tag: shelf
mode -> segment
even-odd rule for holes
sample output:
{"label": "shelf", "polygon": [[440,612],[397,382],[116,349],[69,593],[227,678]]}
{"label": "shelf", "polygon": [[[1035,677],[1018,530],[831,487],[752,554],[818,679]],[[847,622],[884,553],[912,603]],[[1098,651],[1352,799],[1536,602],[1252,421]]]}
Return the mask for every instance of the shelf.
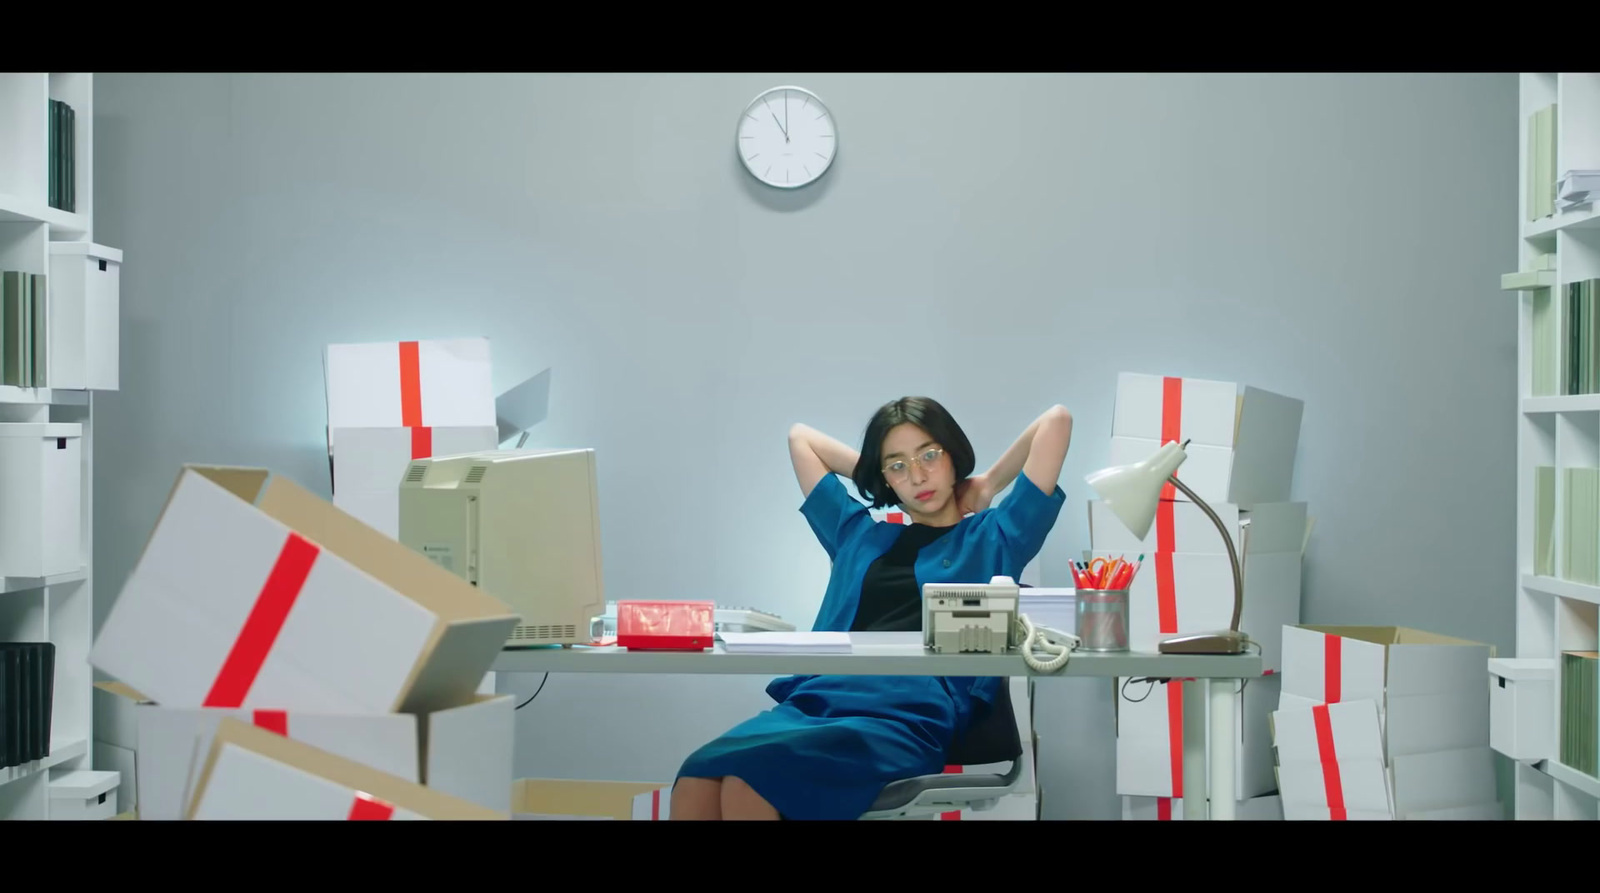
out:
{"label": "shelf", "polygon": [[75,739],[64,742],[53,742],[50,755],[43,759],[5,768],[0,768],[0,786],[51,768],[68,760],[83,756],[88,753],[88,743],[86,739]]}
{"label": "shelf", "polygon": [[1552,237],[1557,231],[1600,228],[1600,207],[1590,205],[1558,212],[1551,217],[1523,223],[1523,235],[1524,239],[1547,238]]}
{"label": "shelf", "polygon": [[41,388],[26,388],[4,385],[0,385],[0,404],[28,404],[87,405],[89,401],[88,391]]}
{"label": "shelf", "polygon": [[88,575],[87,569],[43,577],[0,577],[0,594],[38,589],[45,587],[66,584],[81,581],[87,579]]}
{"label": "shelf", "polygon": [[1577,789],[1591,797],[1600,799],[1600,779],[1589,775],[1567,766],[1554,759],[1545,760],[1543,768],[1546,773],[1561,782]]}
{"label": "shelf", "polygon": [[1600,411],[1600,394],[1580,394],[1574,395],[1535,397],[1522,398],[1521,411],[1526,414]]}
{"label": "shelf", "polygon": [[1558,578],[1523,574],[1521,578],[1522,585],[1528,589],[1565,598],[1600,604],[1600,587],[1570,582]]}
{"label": "shelf", "polygon": [[0,192],[0,221],[36,223],[48,223],[53,236],[85,238],[89,230],[87,218],[82,213],[72,213],[50,207],[43,203],[32,202]]}

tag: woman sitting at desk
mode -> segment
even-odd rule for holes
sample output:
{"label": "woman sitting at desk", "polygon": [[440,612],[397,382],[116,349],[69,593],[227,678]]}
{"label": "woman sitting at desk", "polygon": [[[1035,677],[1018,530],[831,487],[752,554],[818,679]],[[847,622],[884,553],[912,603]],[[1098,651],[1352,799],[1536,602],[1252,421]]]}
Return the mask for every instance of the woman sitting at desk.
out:
{"label": "woman sitting at desk", "polygon": [[[834,563],[814,631],[921,631],[923,582],[987,582],[996,574],[1017,578],[1039,551],[1066,498],[1056,483],[1071,439],[1072,417],[1056,405],[1033,422],[988,472],[973,477],[974,453],[964,433],[942,406],[930,398],[906,397],[881,406],[867,426],[861,453],[802,424],[789,432],[791,458],[804,498],[801,511]],[[867,811],[888,782],[942,772],[950,742],[986,711],[1004,678],[845,676],[790,676],[772,681],[766,691],[778,704],[695,751],[681,767],[671,796],[671,819],[856,819]],[[873,508],[898,504],[915,522],[909,526],[877,523],[834,475],[849,475]],[[1015,488],[999,506],[988,509],[991,498],[1015,479]]]}

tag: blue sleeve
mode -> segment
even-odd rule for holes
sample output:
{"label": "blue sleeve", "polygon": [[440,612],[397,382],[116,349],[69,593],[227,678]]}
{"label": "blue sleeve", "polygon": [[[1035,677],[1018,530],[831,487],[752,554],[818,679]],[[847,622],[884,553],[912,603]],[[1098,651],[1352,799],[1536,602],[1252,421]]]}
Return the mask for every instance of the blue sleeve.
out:
{"label": "blue sleeve", "polygon": [[1041,549],[1065,502],[1065,492],[1057,485],[1051,494],[1046,494],[1023,473],[1019,473],[1010,492],[1000,505],[991,510],[988,523],[994,525],[1005,548],[1020,567],[1033,559]]}
{"label": "blue sleeve", "polygon": [[803,503],[800,510],[831,559],[836,558],[840,546],[857,533],[868,528],[872,521],[866,506],[850,496],[843,484],[835,474],[829,473],[820,480]]}

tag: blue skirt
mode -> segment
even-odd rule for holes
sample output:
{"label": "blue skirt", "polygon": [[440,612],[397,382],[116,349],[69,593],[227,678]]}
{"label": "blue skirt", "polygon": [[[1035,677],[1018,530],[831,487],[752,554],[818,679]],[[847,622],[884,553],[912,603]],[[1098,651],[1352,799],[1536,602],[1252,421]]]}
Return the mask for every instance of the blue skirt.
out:
{"label": "blue skirt", "polygon": [[739,777],[789,820],[853,820],[867,812],[887,784],[898,780],[943,772],[950,740],[969,722],[973,680],[936,677],[834,676],[793,676],[776,680],[766,689],[778,705],[740,724],[692,754],[679,770],[678,778]]}

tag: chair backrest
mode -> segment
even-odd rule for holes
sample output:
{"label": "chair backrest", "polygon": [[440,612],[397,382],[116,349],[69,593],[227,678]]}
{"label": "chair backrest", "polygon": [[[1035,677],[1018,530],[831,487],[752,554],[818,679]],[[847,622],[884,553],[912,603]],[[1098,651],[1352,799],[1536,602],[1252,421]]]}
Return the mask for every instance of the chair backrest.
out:
{"label": "chair backrest", "polygon": [[967,729],[965,734],[954,740],[946,757],[951,765],[974,765],[1005,762],[1017,759],[1023,750],[1011,699],[1011,678],[1004,678],[995,696],[992,708]]}

